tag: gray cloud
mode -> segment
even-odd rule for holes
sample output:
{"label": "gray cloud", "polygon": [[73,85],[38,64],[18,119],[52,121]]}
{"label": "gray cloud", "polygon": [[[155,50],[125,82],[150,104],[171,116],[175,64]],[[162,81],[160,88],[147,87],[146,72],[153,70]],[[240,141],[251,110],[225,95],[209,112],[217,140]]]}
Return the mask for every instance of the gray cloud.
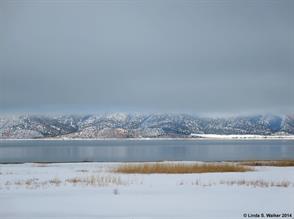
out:
{"label": "gray cloud", "polygon": [[0,24],[3,31],[0,35],[0,71],[0,103],[2,112],[19,111],[54,111],[66,110],[74,112],[79,110],[108,111],[161,111],[207,113],[244,112],[262,111],[267,112],[293,112],[294,106],[294,24],[294,4],[293,0],[277,1],[212,1],[167,0],[151,1],[136,0],[108,1],[89,0],[83,1],[12,0],[0,2]]}

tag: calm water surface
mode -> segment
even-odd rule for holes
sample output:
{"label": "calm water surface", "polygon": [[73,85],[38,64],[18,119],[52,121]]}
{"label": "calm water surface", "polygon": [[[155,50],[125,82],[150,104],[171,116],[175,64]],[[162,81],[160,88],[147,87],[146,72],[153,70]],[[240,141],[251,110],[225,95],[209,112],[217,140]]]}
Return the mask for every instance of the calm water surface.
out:
{"label": "calm water surface", "polygon": [[71,162],[94,161],[114,162],[119,161],[161,161],[165,160],[174,161],[218,161],[241,160],[265,160],[272,159],[277,160],[290,159],[294,159],[294,141],[288,140],[68,140],[64,141],[60,140],[28,140],[22,141],[4,140],[0,140],[0,163],[31,162]]}

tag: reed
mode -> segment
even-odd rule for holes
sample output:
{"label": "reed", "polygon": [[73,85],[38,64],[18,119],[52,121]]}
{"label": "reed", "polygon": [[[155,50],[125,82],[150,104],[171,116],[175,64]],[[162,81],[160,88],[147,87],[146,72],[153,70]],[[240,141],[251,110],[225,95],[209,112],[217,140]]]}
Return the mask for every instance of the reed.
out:
{"label": "reed", "polygon": [[155,173],[164,174],[180,174],[201,173],[205,173],[228,172],[242,172],[253,171],[254,169],[250,167],[240,165],[230,164],[188,164],[166,163],[145,163],[143,164],[124,164],[117,167],[112,171],[117,173],[138,174],[157,174]]}

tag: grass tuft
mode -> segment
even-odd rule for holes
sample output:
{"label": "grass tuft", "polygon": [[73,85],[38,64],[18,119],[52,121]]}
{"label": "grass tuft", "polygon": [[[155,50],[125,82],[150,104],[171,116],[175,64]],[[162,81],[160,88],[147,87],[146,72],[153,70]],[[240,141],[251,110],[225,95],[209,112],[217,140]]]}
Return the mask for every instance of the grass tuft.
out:
{"label": "grass tuft", "polygon": [[200,173],[205,173],[228,172],[242,172],[253,171],[253,168],[239,165],[229,164],[187,164],[157,163],[147,163],[143,164],[125,164],[117,167],[113,171],[117,173],[138,174],[157,174],[155,173],[164,174],[179,174]]}

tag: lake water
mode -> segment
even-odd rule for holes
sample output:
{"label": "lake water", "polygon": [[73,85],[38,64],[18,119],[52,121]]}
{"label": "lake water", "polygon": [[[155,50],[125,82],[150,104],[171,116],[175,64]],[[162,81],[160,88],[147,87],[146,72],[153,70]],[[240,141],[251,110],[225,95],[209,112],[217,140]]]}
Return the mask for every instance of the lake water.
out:
{"label": "lake water", "polygon": [[92,161],[103,162],[132,161],[218,161],[257,160],[273,160],[294,159],[294,141],[288,140],[68,140],[64,141],[60,140],[27,140],[23,141],[5,140],[0,140],[0,163],[35,162],[77,162]]}

